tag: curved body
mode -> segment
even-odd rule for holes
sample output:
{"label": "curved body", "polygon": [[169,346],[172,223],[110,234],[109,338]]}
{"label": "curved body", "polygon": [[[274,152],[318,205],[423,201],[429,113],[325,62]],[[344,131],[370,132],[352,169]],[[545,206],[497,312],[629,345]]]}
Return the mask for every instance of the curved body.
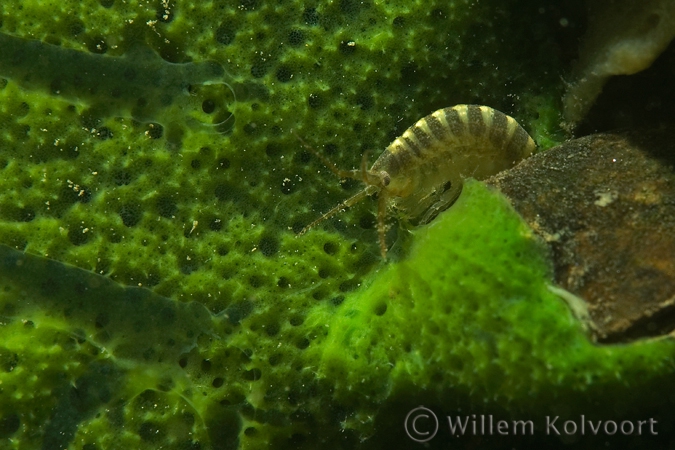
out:
{"label": "curved body", "polygon": [[486,106],[458,105],[439,110],[421,119],[390,144],[370,169],[370,173],[387,172],[391,180],[388,186],[384,187],[395,208],[401,211],[414,224],[428,223],[438,213],[452,204],[460,194],[463,180],[470,177],[480,180],[514,166],[518,162],[531,154],[536,149],[536,145],[530,136],[513,118]]}
{"label": "curved body", "polygon": [[480,180],[512,167],[536,149],[536,144],[524,129],[513,118],[487,106],[469,105],[457,105],[438,110],[418,121],[390,144],[371,167],[366,171],[364,160],[361,170],[341,171],[319,154],[314,153],[341,178],[347,177],[361,179],[367,185],[363,190],[333,208],[302,230],[302,234],[318,223],[372,194],[378,193],[378,230],[382,256],[386,259],[385,222],[387,207],[391,206],[413,225],[427,224],[456,200],[461,192],[464,179],[470,177]]}

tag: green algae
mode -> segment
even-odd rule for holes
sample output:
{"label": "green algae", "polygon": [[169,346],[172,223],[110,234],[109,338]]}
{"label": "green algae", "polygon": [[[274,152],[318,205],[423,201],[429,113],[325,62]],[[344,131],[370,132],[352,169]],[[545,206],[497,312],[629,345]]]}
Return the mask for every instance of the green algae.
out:
{"label": "green algae", "polygon": [[[147,45],[168,64],[217,60],[248,93],[230,107],[237,121],[226,136],[188,128],[179,140],[124,115],[105,114],[91,127],[86,105],[6,81],[0,82],[0,242],[19,250],[76,266],[123,285],[151,289],[136,291],[144,314],[106,323],[104,311],[127,291],[112,288],[81,313],[68,314],[29,280],[4,281],[3,305],[27,302],[33,309],[2,313],[11,319],[2,329],[3,393],[0,437],[15,448],[39,448],[61,422],[71,448],[296,448],[377,446],[382,432],[398,428],[410,403],[468,408],[473,405],[542,412],[552,396],[580,409],[584,389],[603,401],[625,388],[614,372],[647,396],[660,378],[672,373],[669,341],[605,348],[590,346],[562,302],[546,290],[547,268],[536,246],[510,211],[477,187],[468,187],[459,204],[429,227],[414,231],[411,243],[401,229],[397,263],[388,268],[379,261],[372,202],[366,202],[298,239],[295,232],[358,188],[355,184],[340,183],[299,145],[291,129],[343,167],[358,166],[364,151],[378,152],[409,125],[433,110],[458,103],[483,103],[513,116],[547,147],[558,139],[560,67],[550,30],[551,14],[539,12],[539,2],[398,2],[270,3],[258,1],[147,4],[114,0],[84,1],[46,8],[39,2],[2,2],[0,31],[84,52],[104,51],[109,58],[122,58],[137,44]],[[74,286],[62,299],[77,311],[79,293]],[[215,104],[226,104],[226,92],[208,92]],[[153,316],[165,309],[184,326]],[[194,304],[211,312],[191,322]],[[201,121],[219,122],[202,106]],[[82,404],[67,400],[82,390]],[[651,396],[637,410],[659,403]],[[625,404],[635,406],[634,396],[623,396]],[[22,286],[31,286],[32,295],[22,295]],[[101,341],[110,332],[115,346]],[[98,377],[101,386],[86,387]]]}
{"label": "green algae", "polygon": [[86,106],[85,115],[91,117],[86,121],[92,124],[106,116],[131,117],[138,121],[176,127],[183,123],[195,125],[200,123],[196,117],[201,113],[205,102],[210,102],[209,114],[213,116],[224,116],[223,122],[227,121],[227,110],[220,111],[215,102],[197,95],[201,85],[221,84],[227,86],[228,77],[222,66],[214,61],[208,61],[174,64],[164,60],[152,51],[137,44],[121,57],[108,56],[94,52],[73,50],[35,40],[30,40],[0,33],[0,75],[16,82],[26,89],[35,90]]}
{"label": "green algae", "polygon": [[[133,409],[139,396],[174,396],[174,401],[198,417],[189,400],[190,384],[176,364],[180,356],[195,348],[202,335],[214,335],[214,322],[204,306],[196,303],[177,303],[140,288],[121,286],[104,277],[50,260],[21,253],[6,246],[0,246],[0,268],[3,290],[0,306],[3,328],[2,356],[7,360],[2,374],[3,418],[16,417],[25,431],[16,443],[22,448],[67,448],[75,438],[75,434],[90,427],[89,421],[98,422],[101,409]],[[123,433],[112,432],[105,440],[119,446],[127,442]]]}
{"label": "green algae", "polygon": [[[232,105],[236,125],[227,137],[187,129],[176,155],[157,149],[176,140],[148,125],[110,115],[91,127],[85,107],[35,91],[26,91],[10,80],[0,92],[4,141],[0,162],[4,167],[0,211],[8,211],[0,225],[0,242],[105,274],[124,284],[150,286],[162,295],[206,302],[215,313],[250,296],[272,298],[287,294],[301,302],[307,288],[313,297],[330,299],[349,290],[377,261],[371,211],[367,204],[331,222],[339,233],[315,230],[298,243],[292,234],[349,194],[355,185],[341,185],[302,149],[290,132],[291,128],[344,167],[358,165],[362,151],[378,152],[411,123],[437,108],[458,103],[483,103],[516,117],[529,129],[532,119],[554,128],[554,100],[560,82],[555,70],[559,62],[547,53],[550,37],[513,33],[532,20],[541,28],[549,18],[532,9],[529,16],[511,13],[507,6],[471,5],[467,2],[394,5],[348,2],[333,5],[275,8],[259,1],[220,7],[212,3],[151,8],[133,3],[66,2],[53,18],[31,3],[3,4],[3,30],[13,35],[60,42],[62,47],[84,52],[103,39],[106,57],[120,58],[142,42],[167,61],[217,61],[231,70],[233,84],[251,86],[252,95]],[[547,77],[521,75],[534,56],[546,69]],[[328,243],[337,244],[338,254],[327,254],[320,249]],[[513,103],[514,96],[539,99],[534,108],[526,101]],[[299,255],[312,263],[290,269]],[[227,103],[214,93],[214,103]]]}
{"label": "green algae", "polygon": [[[429,226],[415,231],[408,257],[369,277],[361,290],[348,295],[339,306],[325,304],[291,320],[295,330],[263,332],[279,337],[273,347],[259,341],[254,325],[247,331],[231,327],[234,313],[211,316],[199,304],[173,302],[142,289],[119,286],[104,277],[2,247],[2,275],[3,371],[0,380],[13,408],[3,411],[2,419],[42,433],[12,432],[16,448],[35,448],[41,442],[80,448],[90,444],[152,448],[160,442],[172,448],[195,444],[211,448],[256,448],[261,445],[292,446],[301,438],[308,449],[318,444],[314,433],[335,438],[335,448],[351,448],[366,437],[365,448],[380,448],[393,439],[406,439],[399,424],[407,411],[421,403],[450,415],[457,411],[500,412],[506,416],[555,414],[633,417],[653,413],[666,402],[657,392],[671,385],[674,345],[671,339],[639,342],[631,345],[597,346],[590,342],[564,302],[547,289],[551,274],[544,248],[502,197],[477,182],[468,182],[458,202]],[[488,254],[494,264],[484,264]]]}
{"label": "green algae", "polygon": [[[400,424],[406,412],[421,403],[449,415],[466,411],[536,419],[546,414],[634,417],[652,416],[667,404],[657,388],[673,373],[673,340],[642,341],[631,345],[597,346],[590,342],[564,302],[547,289],[550,273],[544,248],[502,197],[474,181],[468,183],[458,202],[429,226],[415,230],[407,257],[366,278],[364,288],[347,295],[340,305],[322,304],[303,317],[300,311],[291,319],[294,330],[266,330],[262,333],[278,337],[274,346],[260,341],[257,327],[234,328],[234,310],[214,317],[197,304],[173,302],[142,289],[119,286],[104,277],[2,247],[3,367],[1,379],[6,402],[2,420],[19,422],[24,429],[12,433],[18,448],[33,448],[44,442],[81,448],[88,445],[152,448],[160,442],[172,448],[195,444],[207,448],[245,448],[295,446],[300,439],[309,449],[324,439],[335,439],[335,448],[352,447],[362,440],[366,447],[386,448],[391,439],[405,439]],[[488,253],[495,264],[483,263]],[[30,280],[43,280],[31,287]]]}
{"label": "green algae", "polygon": [[[401,401],[411,409],[423,400],[442,409],[500,407],[517,417],[525,412],[533,417],[554,413],[614,415],[618,412],[649,415],[660,402],[657,386],[675,369],[673,354],[675,346],[671,339],[639,342],[632,345],[598,346],[591,342],[565,303],[548,289],[551,276],[546,250],[506,201],[477,182],[468,183],[458,202],[431,225],[414,231],[414,242],[409,257],[375,275],[367,288],[348,297],[339,313],[329,318],[316,310],[306,322],[329,329],[325,343],[312,349],[320,378],[330,379],[335,386],[334,397],[358,406],[356,410],[374,412]],[[384,412],[384,416],[397,425],[401,417]],[[349,425],[368,428],[363,418]]]}

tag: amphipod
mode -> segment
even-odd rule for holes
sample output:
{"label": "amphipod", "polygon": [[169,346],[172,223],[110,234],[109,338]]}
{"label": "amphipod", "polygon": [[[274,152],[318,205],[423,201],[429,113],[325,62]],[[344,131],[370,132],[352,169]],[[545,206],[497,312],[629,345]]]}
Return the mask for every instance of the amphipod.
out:
{"label": "amphipod", "polygon": [[299,234],[300,236],[319,223],[373,194],[378,193],[378,230],[381,255],[386,260],[385,220],[388,206],[392,208],[413,225],[420,225],[428,223],[455,202],[461,192],[464,179],[471,177],[480,180],[512,167],[536,150],[536,144],[524,129],[511,117],[487,106],[469,105],[458,105],[438,110],[415,123],[389,145],[368,170],[363,159],[360,170],[342,171],[312,148],[308,147],[329,168],[339,177],[359,179],[365,183],[365,188],[355,195],[339,204],[305,227]]}

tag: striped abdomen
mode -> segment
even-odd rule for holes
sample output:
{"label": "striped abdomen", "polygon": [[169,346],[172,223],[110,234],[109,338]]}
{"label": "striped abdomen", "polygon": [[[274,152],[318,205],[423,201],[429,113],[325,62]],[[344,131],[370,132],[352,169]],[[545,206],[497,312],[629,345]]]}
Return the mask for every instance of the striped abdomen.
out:
{"label": "striped abdomen", "polygon": [[524,129],[512,118],[490,107],[473,105],[458,105],[439,110],[421,119],[390,144],[370,169],[371,173],[387,172],[391,180],[386,190],[395,207],[405,213],[409,220],[416,224],[427,223],[454,202],[460,193],[463,179],[469,177],[482,179],[511,167],[534,151],[537,146]]}

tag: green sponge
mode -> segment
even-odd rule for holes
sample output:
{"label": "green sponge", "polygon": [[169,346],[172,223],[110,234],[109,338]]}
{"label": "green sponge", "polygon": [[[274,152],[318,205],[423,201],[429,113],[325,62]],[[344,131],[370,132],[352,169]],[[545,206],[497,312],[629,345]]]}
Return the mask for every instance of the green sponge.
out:
{"label": "green sponge", "polygon": [[590,414],[613,418],[620,410],[629,417],[640,413],[648,417],[665,404],[658,397],[656,386],[672,373],[675,344],[670,338],[617,346],[593,345],[565,303],[548,289],[552,278],[545,247],[500,195],[492,192],[477,181],[468,182],[458,202],[428,226],[413,231],[414,241],[409,255],[399,263],[389,265],[366,282],[367,287],[348,297],[337,314],[315,309],[305,322],[326,335],[321,345],[311,345],[307,352],[317,376],[333,385],[332,397],[359,412],[345,426],[369,435],[376,417],[382,426],[398,426],[406,413],[396,407],[403,404],[411,409],[424,400],[439,407],[484,411],[499,408],[514,417],[542,417],[555,411],[571,415]]}
{"label": "green sponge", "polygon": [[[49,425],[63,418],[72,448],[119,447],[314,448],[328,441],[349,449],[379,430],[378,423],[401,423],[396,405],[436,397],[535,409],[553,395],[575,405],[582,388],[603,399],[622,386],[614,373],[642,387],[671,372],[669,341],[597,349],[588,343],[563,304],[546,289],[548,272],[543,254],[511,211],[477,185],[468,184],[460,202],[427,228],[400,233],[399,261],[385,266],[379,258],[372,202],[364,202],[299,238],[296,232],[358,189],[357,183],[341,183],[301,146],[290,129],[343,168],[357,167],[365,151],[375,155],[415,121],[434,110],[459,103],[486,104],[513,116],[546,146],[559,139],[560,66],[548,10],[531,1],[322,2],[126,2],[118,0],[64,0],[52,9],[37,1],[2,1],[0,32],[78,52],[102,53],[111,58],[131,57],[135,45],[149,47],[168,64],[194,64],[218,60],[238,94],[234,103],[228,89],[196,87],[196,119],[211,124],[222,120],[211,106],[224,104],[235,117],[223,127],[187,127],[178,137],[167,127],[137,122],[127,109],[112,108],[93,123],[83,104],[6,79],[0,84],[0,242],[20,251],[76,266],[124,285],[150,290],[177,314],[190,313],[193,304],[210,313],[202,326],[180,326],[155,318],[149,296],[139,299],[148,333],[136,333],[134,316],[104,325],[106,305],[93,303],[87,315],[64,314],[79,307],[76,294],[56,308],[46,292],[21,295],[43,281],[4,281],[3,306],[30,297],[34,311],[1,313],[13,321],[2,328],[2,383],[12,402],[1,405],[0,438],[19,449],[40,446]],[[83,402],[76,412],[64,397],[74,385],[83,390]],[[139,340],[156,352],[131,351]],[[186,117],[172,110],[168,123]],[[93,378],[101,385],[87,388]]]}

